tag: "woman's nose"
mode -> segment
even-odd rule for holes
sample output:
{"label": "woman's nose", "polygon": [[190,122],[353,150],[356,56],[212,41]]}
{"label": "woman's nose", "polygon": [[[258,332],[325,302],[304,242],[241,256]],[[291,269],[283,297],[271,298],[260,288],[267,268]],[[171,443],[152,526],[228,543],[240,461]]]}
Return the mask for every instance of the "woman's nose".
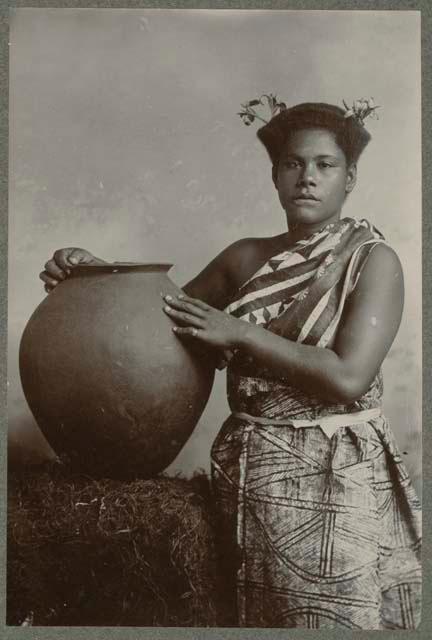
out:
{"label": "woman's nose", "polygon": [[300,174],[298,180],[298,181],[300,185],[315,185],[316,183],[316,178],[315,173],[313,167],[309,166],[305,166],[303,170]]}

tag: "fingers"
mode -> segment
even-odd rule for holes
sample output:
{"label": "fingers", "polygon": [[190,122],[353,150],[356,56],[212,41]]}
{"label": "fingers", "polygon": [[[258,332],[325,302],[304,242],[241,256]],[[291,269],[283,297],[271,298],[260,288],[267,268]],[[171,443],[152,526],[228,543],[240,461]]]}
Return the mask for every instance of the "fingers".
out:
{"label": "fingers", "polygon": [[80,264],[87,264],[93,262],[95,259],[93,255],[89,252],[85,250],[81,249],[75,249],[68,255],[68,260],[69,264],[75,265]]}
{"label": "fingers", "polygon": [[67,272],[70,268],[79,264],[85,264],[91,262],[94,258],[92,254],[84,249],[70,247],[58,250],[54,253],[53,260],[62,270]]}
{"label": "fingers", "polygon": [[50,276],[46,271],[39,273],[39,278],[46,284],[44,285],[45,291],[49,292],[59,284],[59,280]]}
{"label": "fingers", "polygon": [[[59,252],[55,252],[54,257],[46,262],[44,266],[45,270],[39,274],[40,279],[45,283],[45,289],[48,293],[56,286],[57,286],[59,282],[64,280],[70,272],[70,268],[66,266],[62,255],[60,255],[62,251],[61,249]],[[62,268],[59,264],[65,265]]]}
{"label": "fingers", "polygon": [[195,338],[199,338],[204,335],[203,331],[195,327],[184,327],[174,326],[172,329],[175,334],[176,332],[176,335],[183,336],[191,337]]}
{"label": "fingers", "polygon": [[79,264],[85,264],[90,263],[96,260],[91,253],[83,249],[71,247],[55,250],[53,257],[44,264],[44,271],[40,273],[39,277],[45,284],[45,290],[49,292],[69,275],[73,267]]}
{"label": "fingers", "polygon": [[66,248],[55,251],[52,260],[48,262],[54,262],[57,266],[59,268],[63,271],[67,273],[70,269],[71,265],[68,261],[68,257],[71,252],[73,252],[73,248]]}
{"label": "fingers", "polygon": [[175,321],[187,325],[192,325],[192,328],[198,328],[203,329],[205,325],[203,319],[198,316],[188,312],[184,311],[180,311],[171,307],[172,306],[165,305],[163,308],[164,312]]}
{"label": "fingers", "polygon": [[44,267],[47,274],[58,281],[60,280],[64,280],[71,269],[64,270],[58,266],[58,265],[53,258],[45,263]]}
{"label": "fingers", "polygon": [[[168,303],[170,307],[184,312],[203,319],[206,317],[206,311],[210,310],[210,307],[204,303],[201,303],[201,301],[186,297],[180,296],[175,297],[168,295],[162,297]],[[205,305],[206,309],[204,309],[202,305]]]}
{"label": "fingers", "polygon": [[185,294],[182,293],[177,296],[177,298],[187,304],[189,304],[194,305],[194,306],[199,308],[204,311],[209,311],[212,307],[199,299],[197,299],[190,297]]}

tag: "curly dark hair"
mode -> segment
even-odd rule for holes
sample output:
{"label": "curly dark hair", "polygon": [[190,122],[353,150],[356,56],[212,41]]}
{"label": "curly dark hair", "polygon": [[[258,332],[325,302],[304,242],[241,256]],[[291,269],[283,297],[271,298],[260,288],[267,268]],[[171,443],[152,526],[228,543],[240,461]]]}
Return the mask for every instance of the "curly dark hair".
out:
{"label": "curly dark hair", "polygon": [[288,109],[283,110],[275,116],[264,126],[257,130],[257,136],[264,145],[270,157],[274,168],[277,167],[282,149],[292,131],[308,128],[325,128],[333,132],[337,143],[343,151],[348,165],[352,164],[357,162],[362,152],[372,137],[362,123],[353,116],[346,117],[346,111],[335,105],[323,103],[302,103]]}

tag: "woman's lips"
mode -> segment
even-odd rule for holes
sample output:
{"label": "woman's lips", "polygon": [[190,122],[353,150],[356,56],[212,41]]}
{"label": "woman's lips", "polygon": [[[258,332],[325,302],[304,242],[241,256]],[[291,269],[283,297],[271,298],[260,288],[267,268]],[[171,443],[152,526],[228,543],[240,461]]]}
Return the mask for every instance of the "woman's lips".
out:
{"label": "woman's lips", "polygon": [[302,205],[317,205],[319,202],[319,200],[315,198],[304,196],[299,196],[295,198],[294,197],[293,201],[295,204]]}

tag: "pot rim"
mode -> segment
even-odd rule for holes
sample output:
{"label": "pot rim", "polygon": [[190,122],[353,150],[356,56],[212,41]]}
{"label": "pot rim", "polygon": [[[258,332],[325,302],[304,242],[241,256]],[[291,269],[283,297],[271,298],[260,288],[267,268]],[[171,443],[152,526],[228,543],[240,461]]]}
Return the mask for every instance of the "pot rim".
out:
{"label": "pot rim", "polygon": [[111,273],[136,271],[147,272],[162,272],[167,273],[172,268],[173,264],[171,263],[157,263],[151,262],[147,263],[131,262],[113,262],[115,263],[95,264],[77,264],[71,271],[71,276],[75,275],[77,276],[82,275],[85,273],[95,273],[106,272]]}

